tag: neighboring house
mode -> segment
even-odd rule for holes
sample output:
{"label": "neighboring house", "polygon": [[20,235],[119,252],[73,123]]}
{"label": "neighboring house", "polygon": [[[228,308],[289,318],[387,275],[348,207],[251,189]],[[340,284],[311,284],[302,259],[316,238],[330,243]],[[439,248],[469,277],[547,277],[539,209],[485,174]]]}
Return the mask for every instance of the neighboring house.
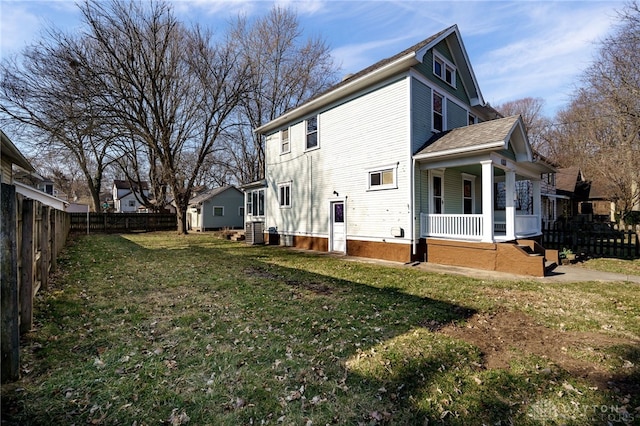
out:
{"label": "neighboring house", "polygon": [[14,181],[16,181],[35,188],[50,195],[63,200],[68,200],[67,194],[59,191],[55,186],[54,182],[49,178],[44,177],[33,171],[20,170],[14,172]]}
{"label": "neighboring house", "polygon": [[[405,262],[416,260],[535,275],[544,275],[544,249],[532,240],[541,236],[541,175],[554,171],[543,162],[535,162],[521,116],[503,118],[484,101],[457,26],[452,26],[396,55],[381,61],[347,78],[326,92],[255,130],[266,139],[265,183],[245,186],[247,205],[247,231],[258,229],[277,235],[280,243],[316,250]],[[529,215],[517,209],[517,189],[520,181],[530,181],[532,198]],[[531,256],[532,249],[543,256]]]}
{"label": "neighboring house", "polygon": [[556,183],[557,205],[558,219],[568,220],[582,213],[580,205],[588,200],[591,186],[590,182],[586,180],[581,170],[577,167],[569,167],[567,168],[559,168],[556,172]]}
{"label": "neighboring house", "polygon": [[[35,169],[18,149],[4,132],[0,129],[0,142],[1,140],[0,157],[1,160],[0,165],[0,182],[9,185],[13,184],[14,178],[13,166],[14,164],[24,170],[25,174],[35,173]],[[18,170],[15,174],[21,173]]]}
{"label": "neighboring house", "polygon": [[196,196],[190,200],[187,219],[189,228],[195,230],[200,231],[217,230],[226,228],[233,229],[243,228],[244,224],[244,196],[243,192],[233,186],[225,186],[208,190],[198,191]]}
{"label": "neighboring house", "polygon": [[133,184],[127,180],[114,180],[112,188],[113,208],[116,213],[129,212],[137,212],[145,208],[139,200],[141,196],[136,194],[142,194],[147,198],[149,195],[149,184],[145,180],[137,184]]}
{"label": "neighboring house", "polygon": [[[38,184],[47,180],[39,176],[33,167],[25,158],[6,135],[2,131],[1,135],[2,143],[1,151],[2,161],[2,183],[9,185],[14,185],[16,193],[28,198],[39,202],[45,205],[61,211],[65,211],[69,203],[53,195],[53,185],[50,192],[45,192],[45,186]],[[32,176],[35,180],[32,185],[24,183],[23,176]],[[14,172],[11,165],[14,164],[22,169]]]}

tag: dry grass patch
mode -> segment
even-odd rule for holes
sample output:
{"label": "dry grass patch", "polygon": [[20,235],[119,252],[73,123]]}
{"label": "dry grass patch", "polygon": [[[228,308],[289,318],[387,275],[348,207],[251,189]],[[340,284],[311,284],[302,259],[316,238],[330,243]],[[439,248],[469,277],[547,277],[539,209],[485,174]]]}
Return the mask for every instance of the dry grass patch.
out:
{"label": "dry grass patch", "polygon": [[[304,424],[600,424],[612,413],[631,424],[640,414],[640,401],[634,383],[640,382],[640,349],[638,345],[640,304],[637,287],[624,282],[610,285],[583,283],[559,286],[528,282],[481,281],[452,275],[426,273],[417,269],[361,263],[274,247],[253,247],[200,234],[178,237],[168,232],[122,236],[96,235],[74,239],[60,259],[60,273],[53,279],[51,290],[38,295],[36,329],[22,340],[22,380],[2,387],[2,418],[6,425],[77,424],[179,425]],[[608,413],[590,413],[593,406],[608,406]],[[606,378],[596,383],[596,372]],[[502,362],[492,362],[497,352]]]}

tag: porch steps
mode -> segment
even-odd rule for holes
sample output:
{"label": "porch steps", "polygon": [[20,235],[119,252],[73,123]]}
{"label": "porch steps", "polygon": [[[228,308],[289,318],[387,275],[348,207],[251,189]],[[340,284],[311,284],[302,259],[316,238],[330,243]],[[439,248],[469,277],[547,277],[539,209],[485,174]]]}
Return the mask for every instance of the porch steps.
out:
{"label": "porch steps", "polygon": [[533,243],[533,245],[527,244],[521,244],[526,241],[515,241],[515,245],[529,256],[542,256],[544,260],[544,274],[545,276],[549,274],[558,266],[556,261],[547,257],[546,250],[542,246],[537,243]]}
{"label": "porch steps", "polygon": [[531,247],[530,247],[526,245],[517,245],[518,249],[519,248],[531,256],[542,256],[542,254],[541,253],[537,253],[532,250]]}

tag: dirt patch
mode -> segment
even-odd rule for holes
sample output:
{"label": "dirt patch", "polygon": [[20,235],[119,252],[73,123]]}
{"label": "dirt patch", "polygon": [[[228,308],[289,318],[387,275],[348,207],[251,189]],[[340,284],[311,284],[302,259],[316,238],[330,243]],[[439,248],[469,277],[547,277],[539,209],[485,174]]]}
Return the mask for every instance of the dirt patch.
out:
{"label": "dirt patch", "polygon": [[565,332],[551,329],[540,324],[522,312],[499,311],[491,314],[484,313],[475,315],[463,325],[449,324],[438,331],[443,334],[466,341],[476,346],[482,351],[485,367],[491,369],[500,369],[509,368],[511,362],[523,355],[534,354],[550,361],[575,377],[581,377],[601,389],[624,385],[624,380],[597,363],[577,358],[571,355],[581,351],[592,353],[602,353],[604,349],[613,345],[629,344],[629,340],[588,332]]}
{"label": "dirt patch", "polygon": [[321,282],[301,280],[293,280],[287,279],[269,271],[259,268],[246,268],[242,271],[247,275],[262,279],[265,279],[283,282],[287,285],[296,289],[309,291],[317,295],[328,295],[332,293],[332,288]]}

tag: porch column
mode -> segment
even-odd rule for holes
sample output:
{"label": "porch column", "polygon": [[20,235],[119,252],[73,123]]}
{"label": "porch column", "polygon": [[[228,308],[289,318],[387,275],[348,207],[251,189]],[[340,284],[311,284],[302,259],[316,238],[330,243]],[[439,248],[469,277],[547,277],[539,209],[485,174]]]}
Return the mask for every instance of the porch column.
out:
{"label": "porch column", "polygon": [[537,218],[536,223],[536,231],[540,233],[541,227],[541,221],[542,213],[541,206],[542,202],[541,193],[541,180],[532,180],[532,186],[533,208],[533,215]]}
{"label": "porch column", "polygon": [[515,179],[515,170],[505,170],[505,208],[506,230],[506,237],[509,241],[515,239],[515,200],[516,196]]}
{"label": "porch column", "polygon": [[494,198],[494,188],[493,165],[493,161],[490,160],[486,161],[481,161],[482,171],[482,207],[483,227],[482,242],[494,242],[494,212],[493,208]]}

